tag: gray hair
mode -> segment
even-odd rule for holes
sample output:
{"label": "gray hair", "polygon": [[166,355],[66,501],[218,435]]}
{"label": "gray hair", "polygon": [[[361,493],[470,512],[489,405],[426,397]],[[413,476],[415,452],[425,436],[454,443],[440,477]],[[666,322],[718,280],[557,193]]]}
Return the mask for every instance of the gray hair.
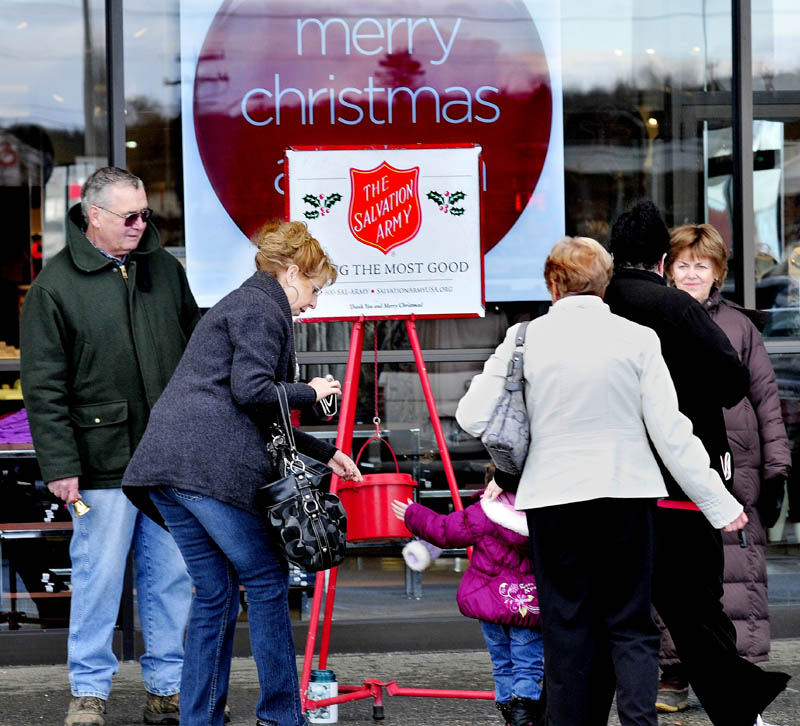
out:
{"label": "gray hair", "polygon": [[144,186],[140,179],[128,171],[115,167],[103,167],[93,172],[84,183],[81,192],[81,209],[85,224],[89,222],[88,210],[90,206],[108,206],[108,188],[115,184],[125,184],[136,189]]}

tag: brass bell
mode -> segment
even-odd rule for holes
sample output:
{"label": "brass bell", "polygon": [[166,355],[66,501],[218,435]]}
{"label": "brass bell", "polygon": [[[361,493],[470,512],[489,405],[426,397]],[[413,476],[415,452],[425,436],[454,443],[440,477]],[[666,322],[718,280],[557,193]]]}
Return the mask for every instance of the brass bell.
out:
{"label": "brass bell", "polygon": [[81,498],[72,503],[74,515],[80,517],[88,513],[91,509],[91,507],[85,503]]}

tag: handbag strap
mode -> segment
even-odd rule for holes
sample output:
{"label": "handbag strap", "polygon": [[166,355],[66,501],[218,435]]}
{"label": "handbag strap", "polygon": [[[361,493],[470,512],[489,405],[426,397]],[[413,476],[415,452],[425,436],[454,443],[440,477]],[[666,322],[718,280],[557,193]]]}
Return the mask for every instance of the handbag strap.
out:
{"label": "handbag strap", "polygon": [[281,421],[275,423],[281,430],[284,440],[282,444],[277,443],[273,437],[273,444],[280,449],[285,465],[287,469],[292,469],[296,463],[302,463],[298,456],[294,435],[294,429],[292,425],[287,392],[285,387],[282,382],[275,383]]}
{"label": "handbag strap", "polygon": [[506,377],[505,389],[509,391],[519,390],[523,388],[523,354],[527,328],[531,321],[523,321],[519,327],[515,339],[515,347],[508,365]]}

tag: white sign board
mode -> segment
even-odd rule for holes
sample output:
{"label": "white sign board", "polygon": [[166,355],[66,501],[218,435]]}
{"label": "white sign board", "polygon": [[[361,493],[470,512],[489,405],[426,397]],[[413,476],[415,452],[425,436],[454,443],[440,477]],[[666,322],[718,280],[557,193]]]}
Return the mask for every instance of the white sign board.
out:
{"label": "white sign board", "polygon": [[315,310],[309,310],[303,317],[317,319],[352,319],[360,317],[435,316],[484,316],[480,234],[479,145],[442,148],[288,149],[287,158],[289,219],[305,221],[338,268],[337,283],[326,289]]}

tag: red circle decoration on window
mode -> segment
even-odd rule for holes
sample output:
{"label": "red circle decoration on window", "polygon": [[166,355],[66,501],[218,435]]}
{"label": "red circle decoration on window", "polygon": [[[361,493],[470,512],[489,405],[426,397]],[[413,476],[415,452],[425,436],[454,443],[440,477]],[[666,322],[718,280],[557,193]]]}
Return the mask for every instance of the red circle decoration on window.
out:
{"label": "red circle decoration on window", "polygon": [[236,224],[249,236],[268,216],[283,217],[282,162],[286,146],[338,146],[479,143],[483,150],[485,189],[483,200],[483,250],[488,251],[509,231],[531,197],[545,161],[551,131],[552,99],[547,61],[535,23],[521,0],[501,0],[496,2],[428,0],[423,4],[355,2],[237,0],[224,3],[209,28],[197,65],[194,92],[194,123],[200,156],[214,190]]}

